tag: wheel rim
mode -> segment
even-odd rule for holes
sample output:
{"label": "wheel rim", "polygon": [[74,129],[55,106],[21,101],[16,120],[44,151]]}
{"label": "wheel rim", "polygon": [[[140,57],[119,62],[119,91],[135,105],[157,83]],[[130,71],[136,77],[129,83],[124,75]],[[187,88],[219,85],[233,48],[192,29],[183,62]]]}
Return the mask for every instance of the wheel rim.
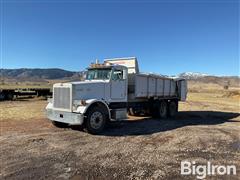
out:
{"label": "wheel rim", "polygon": [[91,116],[90,120],[90,124],[92,128],[97,129],[101,128],[103,121],[103,117],[102,113],[98,112],[94,112]]}

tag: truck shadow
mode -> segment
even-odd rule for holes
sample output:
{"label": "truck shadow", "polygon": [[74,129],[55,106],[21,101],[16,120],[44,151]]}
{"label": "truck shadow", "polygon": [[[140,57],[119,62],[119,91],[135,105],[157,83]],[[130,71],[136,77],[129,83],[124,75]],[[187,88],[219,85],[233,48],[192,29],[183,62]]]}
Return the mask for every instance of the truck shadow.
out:
{"label": "truck shadow", "polygon": [[101,135],[110,136],[128,136],[145,135],[172,130],[186,126],[209,125],[214,125],[221,124],[227,122],[236,122],[240,123],[240,120],[232,120],[235,118],[240,116],[240,113],[227,112],[209,111],[183,111],[178,113],[178,114],[175,118],[163,119],[154,119],[150,117],[136,117],[135,120],[132,120],[120,122],[115,122],[109,125],[106,129]]}

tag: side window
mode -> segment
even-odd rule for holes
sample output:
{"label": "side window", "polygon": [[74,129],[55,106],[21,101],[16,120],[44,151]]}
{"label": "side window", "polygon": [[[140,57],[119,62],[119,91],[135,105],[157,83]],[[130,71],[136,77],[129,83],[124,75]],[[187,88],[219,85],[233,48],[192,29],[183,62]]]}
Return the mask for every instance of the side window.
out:
{"label": "side window", "polygon": [[112,76],[112,80],[117,81],[118,80],[122,80],[123,78],[123,71],[121,70],[114,70]]}

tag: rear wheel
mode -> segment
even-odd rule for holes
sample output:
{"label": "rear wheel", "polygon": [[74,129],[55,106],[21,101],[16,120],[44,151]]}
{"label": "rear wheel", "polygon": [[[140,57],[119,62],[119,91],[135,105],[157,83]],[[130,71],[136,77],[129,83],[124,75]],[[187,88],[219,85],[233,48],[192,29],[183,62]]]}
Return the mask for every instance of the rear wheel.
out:
{"label": "rear wheel", "polygon": [[98,134],[103,131],[104,128],[106,124],[107,117],[105,112],[102,108],[98,107],[92,107],[94,108],[90,109],[87,115],[85,125],[87,132],[91,133],[92,134]]}
{"label": "rear wheel", "polygon": [[68,127],[68,124],[56,121],[52,121],[52,124],[57,127],[60,128],[64,128]]}
{"label": "rear wheel", "polygon": [[158,110],[158,114],[160,118],[166,118],[167,116],[167,103],[164,101],[160,101]]}
{"label": "rear wheel", "polygon": [[177,102],[173,101],[170,101],[168,105],[168,116],[170,117],[174,117],[177,113],[178,109]]}

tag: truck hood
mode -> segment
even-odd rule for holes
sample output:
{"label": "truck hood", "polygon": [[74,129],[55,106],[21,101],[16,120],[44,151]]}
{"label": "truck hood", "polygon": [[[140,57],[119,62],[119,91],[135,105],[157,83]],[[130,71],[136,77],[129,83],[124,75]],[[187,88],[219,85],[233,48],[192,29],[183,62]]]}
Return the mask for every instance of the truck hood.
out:
{"label": "truck hood", "polygon": [[105,87],[108,82],[109,81],[83,81],[81,82],[72,82],[72,100],[80,100],[85,99],[83,100],[92,99],[105,99]]}

